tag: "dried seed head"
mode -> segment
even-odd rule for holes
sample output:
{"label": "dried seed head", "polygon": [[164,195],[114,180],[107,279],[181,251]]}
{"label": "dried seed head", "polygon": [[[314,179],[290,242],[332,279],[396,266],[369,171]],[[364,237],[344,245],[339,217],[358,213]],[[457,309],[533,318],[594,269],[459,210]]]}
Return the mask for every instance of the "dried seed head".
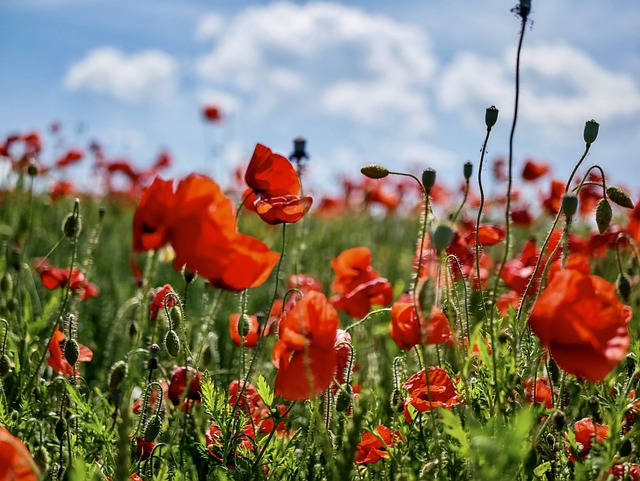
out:
{"label": "dried seed head", "polygon": [[602,234],[606,231],[610,224],[612,219],[612,209],[610,204],[606,198],[602,198],[598,203],[596,209],[596,223],[600,234]]}
{"label": "dried seed head", "polygon": [[486,109],[485,118],[485,123],[488,129],[492,128],[496,123],[498,118],[498,116],[499,110],[494,106],[492,106]]}
{"label": "dried seed head", "polygon": [[599,124],[593,119],[586,122],[583,135],[585,142],[589,145],[593,143],[597,139],[599,128]]}
{"label": "dried seed head", "polygon": [[389,175],[389,170],[382,166],[375,164],[369,164],[361,167],[361,173],[367,177],[374,179],[378,179],[383,178]]}
{"label": "dried seed head", "polygon": [[606,191],[608,196],[613,202],[622,207],[633,209],[635,207],[633,202],[629,194],[619,187],[615,186],[609,186]]}

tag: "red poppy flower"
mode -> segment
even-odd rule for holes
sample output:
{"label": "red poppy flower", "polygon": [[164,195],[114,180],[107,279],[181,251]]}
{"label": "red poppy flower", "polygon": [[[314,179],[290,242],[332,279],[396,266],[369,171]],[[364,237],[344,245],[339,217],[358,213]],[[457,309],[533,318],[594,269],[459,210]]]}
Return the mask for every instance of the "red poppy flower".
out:
{"label": "red poppy flower", "polygon": [[152,294],[153,299],[149,306],[150,314],[150,320],[156,320],[159,310],[165,308],[165,299],[167,299],[166,303],[169,308],[174,306],[176,302],[176,298],[172,296],[166,297],[170,293],[174,293],[173,287],[169,284],[166,284],[163,286],[155,289]]}
{"label": "red poppy flower", "polygon": [[364,317],[369,311],[372,305],[388,305],[392,300],[393,294],[391,285],[388,280],[380,276],[376,270],[371,266],[371,251],[365,247],[356,247],[344,251],[331,261],[336,276],[331,285],[331,290],[340,294],[331,298],[331,302],[336,308],[345,312],[352,317]]}
{"label": "red poppy flower", "polygon": [[513,209],[510,214],[511,220],[514,225],[526,226],[530,226],[533,222],[533,218],[528,209],[524,207],[522,208]]}
{"label": "red poppy flower", "polygon": [[132,474],[129,478],[130,480],[135,481],[143,481],[143,478],[136,474]]}
{"label": "red poppy flower", "polygon": [[[64,355],[62,347],[66,337],[64,333],[57,327],[52,337],[48,346],[49,355],[47,359],[47,364],[60,374],[67,376],[73,376],[74,372],[73,367],[67,360]],[[78,362],[88,362],[92,360],[93,352],[87,347],[81,344],[78,344],[79,350]]]}
{"label": "red poppy flower", "polygon": [[288,285],[289,289],[299,289],[302,293],[304,295],[311,291],[323,292],[323,288],[321,282],[313,277],[307,274],[302,273],[300,274],[293,274],[289,276],[288,281]]}
{"label": "red poppy flower", "polygon": [[389,327],[389,333],[396,343],[401,349],[410,349],[416,345],[426,345],[443,343],[451,341],[451,332],[449,322],[444,313],[437,306],[432,306],[430,314],[429,321],[425,320],[421,312],[418,321],[414,304],[410,295],[406,295],[401,297],[398,301],[393,303],[391,310],[391,323]]}
{"label": "red poppy flower", "polygon": [[280,322],[280,337],[273,350],[273,361],[278,370],[275,382],[274,393],[290,400],[298,400],[307,399],[324,391],[330,384],[334,376],[337,363],[335,344],[336,332],[339,325],[338,313],[322,293],[312,291],[302,298]]}
{"label": "red poppy flower", "polygon": [[9,431],[4,427],[0,427],[0,481],[38,481],[40,474],[38,469],[31,455],[21,440],[11,435]]}
{"label": "red poppy flower", "polygon": [[526,181],[534,181],[548,173],[550,169],[549,165],[542,163],[535,162],[531,159],[527,159],[522,174],[522,178]]}
{"label": "red poppy flower", "polygon": [[146,441],[141,437],[137,436],[139,437],[135,437],[136,448],[136,458],[141,461],[147,460],[151,455],[156,444],[152,441]]}
{"label": "red poppy flower", "polygon": [[256,347],[260,336],[260,325],[256,316],[244,316],[246,327],[242,327],[246,330],[243,342],[240,332],[240,322],[241,318],[240,314],[231,314],[229,318],[230,334],[233,341],[236,345],[251,348]]}
{"label": "red poppy flower", "polygon": [[565,192],[565,185],[562,181],[552,180],[551,183],[551,187],[549,195],[543,200],[543,207],[550,215],[555,216],[559,211],[561,206],[562,198]]}
{"label": "red poppy flower", "polygon": [[173,192],[173,182],[163,180],[157,177],[153,182],[143,193],[133,219],[133,252],[139,252],[159,249],[169,242],[169,227],[175,200]]}
{"label": "red poppy flower", "polygon": [[[492,224],[484,224],[479,226],[478,233],[478,239],[481,246],[492,246],[503,240],[505,237],[506,230],[504,227]],[[476,240],[476,234],[475,229],[467,235],[467,241],[471,246],[475,246]]]}
{"label": "red poppy flower", "polygon": [[214,105],[205,105],[202,110],[203,117],[208,121],[215,123],[219,123],[223,118],[222,111],[218,106]]}
{"label": "red poppy flower", "polygon": [[[580,444],[583,448],[578,447],[579,451],[578,455],[580,459],[585,459],[592,447],[592,442],[602,443],[608,434],[609,428],[608,426],[595,423],[591,418],[584,418],[575,422],[574,427],[575,441]],[[568,443],[566,446],[569,453],[569,459],[573,462],[576,460],[570,451]],[[565,435],[565,439],[567,439],[567,435]]]}
{"label": "red poppy flower", "polygon": [[389,213],[393,213],[400,204],[400,196],[395,192],[390,190],[384,189],[385,182],[381,179],[376,180],[366,179],[364,186],[364,190],[365,196],[364,201],[366,205],[373,204],[377,204],[383,206]]}
{"label": "red poppy flower", "polygon": [[78,162],[84,158],[84,151],[78,147],[70,149],[62,156],[55,162],[56,167],[60,167],[59,168],[68,166]]}
{"label": "red poppy flower", "polygon": [[348,365],[352,350],[352,346],[351,345],[352,339],[349,333],[342,329],[338,329],[336,333],[335,346],[337,358],[336,371],[335,378],[339,384],[343,384],[345,381],[345,371]]}
{"label": "red poppy flower", "polygon": [[640,465],[629,463],[624,463],[613,466],[609,471],[608,474],[613,475],[617,479],[629,481],[640,481]]}
{"label": "red poppy flower", "polygon": [[[185,404],[189,401],[201,402],[201,396],[200,377],[203,375],[197,371],[192,367],[181,367],[177,366],[173,369],[169,383],[168,396],[172,403],[177,406],[184,397]],[[187,389],[187,380],[190,379],[189,385]]]}
{"label": "red poppy flower", "polygon": [[615,286],[598,276],[590,275],[578,269],[568,268],[560,270],[554,274],[547,287],[535,303],[528,321],[530,327],[551,354],[559,366],[569,373],[593,381],[602,381],[626,354],[629,343],[629,336],[627,325],[631,317],[631,308],[621,304],[615,293]]}
{"label": "red poppy flower", "polygon": [[252,205],[262,220],[272,225],[283,223],[293,223],[299,221],[312,205],[312,197],[300,197],[300,182],[295,170],[289,160],[281,155],[272,153],[270,149],[261,144],[257,144],[245,175],[245,181],[250,189],[242,195],[246,205]]}
{"label": "red poppy flower", "polygon": [[402,440],[402,437],[398,431],[394,431],[383,425],[379,425],[375,428],[376,434],[367,431],[363,433],[361,440],[357,447],[358,452],[356,457],[355,462],[360,463],[373,464],[384,458],[388,458],[388,449],[396,446],[398,440]]}
{"label": "red poppy flower", "polygon": [[73,183],[68,181],[61,180],[54,183],[49,190],[49,194],[53,202],[55,202],[62,198],[71,196],[75,194],[75,188]]}
{"label": "red poppy flower", "polygon": [[80,299],[83,301],[88,299],[97,297],[99,293],[97,286],[89,282],[81,272],[77,268],[73,268],[71,276],[71,281],[69,285],[69,269],[54,267],[50,266],[46,259],[37,259],[35,264],[35,269],[40,276],[43,286],[50,290],[61,288],[65,288],[68,284],[71,290],[80,293]]}
{"label": "red poppy flower", "polygon": [[533,379],[527,379],[522,382],[528,402],[534,402],[534,385],[535,387],[535,403],[544,403],[547,409],[553,409],[553,401],[551,387],[548,378],[542,377],[535,378],[535,384]]}
{"label": "red poppy flower", "polygon": [[411,405],[417,410],[421,412],[429,411],[440,407],[449,408],[462,402],[458,397],[458,393],[449,376],[445,370],[439,367],[431,366],[428,369],[428,380],[427,377],[427,371],[423,369],[409,378],[408,380],[403,383],[403,387],[409,391],[409,396],[404,402],[404,412],[405,418],[409,422],[412,420],[407,405]]}

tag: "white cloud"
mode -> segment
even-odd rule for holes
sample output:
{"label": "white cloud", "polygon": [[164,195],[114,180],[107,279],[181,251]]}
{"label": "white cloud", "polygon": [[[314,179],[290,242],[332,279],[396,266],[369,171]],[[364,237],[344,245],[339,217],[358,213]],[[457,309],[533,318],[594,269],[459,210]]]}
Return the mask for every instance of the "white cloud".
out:
{"label": "white cloud", "polygon": [[202,18],[199,22],[196,31],[196,40],[205,40],[215,38],[218,36],[223,29],[224,25],[224,19],[220,15],[213,13],[209,13]]}
{"label": "white cloud", "polygon": [[167,53],[157,50],[148,50],[128,55],[114,47],[101,47],[92,51],[83,59],[71,66],[67,71],[64,82],[66,87],[74,90],[83,89],[100,93],[108,94],[126,102],[135,102],[166,97],[172,93],[176,88],[178,68],[176,60]]}
{"label": "white cloud", "polygon": [[[585,121],[594,118],[600,122],[623,118],[640,113],[640,89],[630,75],[610,71],[597,63],[584,52],[566,44],[542,44],[523,49],[521,68],[520,118],[530,123],[553,140],[560,140],[568,134],[580,133]],[[478,113],[481,107],[498,106],[501,118],[510,117],[513,111],[515,51],[508,48],[500,58],[482,58],[470,52],[460,53],[442,74],[437,92],[440,106],[447,110],[457,111],[468,118],[472,115],[480,122],[484,119]]]}
{"label": "white cloud", "polygon": [[198,27],[198,32],[215,31],[216,40],[213,49],[197,61],[196,72],[203,80],[219,89],[233,90],[250,97],[251,105],[264,112],[286,102],[304,104],[307,112],[344,118],[358,123],[378,126],[392,125],[423,132],[431,125],[426,86],[435,71],[436,62],[427,35],[418,27],[340,4],[316,2],[303,5],[280,3],[246,9],[222,24],[205,18]]}

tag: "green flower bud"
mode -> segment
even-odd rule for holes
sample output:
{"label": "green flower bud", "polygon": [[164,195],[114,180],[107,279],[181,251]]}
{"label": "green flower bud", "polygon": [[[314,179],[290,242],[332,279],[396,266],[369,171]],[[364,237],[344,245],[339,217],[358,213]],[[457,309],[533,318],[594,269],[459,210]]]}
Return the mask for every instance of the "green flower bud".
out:
{"label": "green flower bud", "polygon": [[598,203],[596,209],[596,223],[598,227],[599,233],[602,234],[606,231],[610,224],[612,219],[612,209],[610,204],[606,198],[602,198]]}
{"label": "green flower bud", "polygon": [[449,225],[445,224],[438,224],[434,230],[431,234],[431,240],[436,249],[439,253],[447,249],[450,245],[453,240],[454,236],[454,231]]}
{"label": "green flower bud", "polygon": [[150,417],[145,429],[144,434],[144,442],[151,442],[155,440],[155,439],[160,433],[162,426],[162,421],[159,415],[155,414]]}
{"label": "green flower bud", "polygon": [[585,125],[583,137],[585,142],[589,145],[593,143],[597,139],[599,128],[599,124],[593,119],[586,122]]}
{"label": "green flower bud", "polygon": [[243,315],[239,318],[238,323],[238,331],[239,335],[243,338],[247,336],[249,334],[250,328],[250,323],[248,318],[247,315]]}
{"label": "green flower bud", "polygon": [[169,316],[171,321],[171,325],[172,329],[176,329],[180,327],[182,325],[183,317],[181,309],[177,306],[174,306],[169,309]]}
{"label": "green flower bud", "polygon": [[351,385],[347,384],[343,384],[341,389],[338,393],[336,403],[336,409],[338,412],[342,412],[346,411],[350,404],[352,400],[352,390]]}
{"label": "green flower bud", "polygon": [[111,393],[116,392],[119,388],[126,376],[128,371],[128,366],[126,362],[121,360],[112,365],[109,373],[108,382],[108,388]]}
{"label": "green flower bud", "polygon": [[587,400],[587,406],[591,414],[594,415],[598,414],[599,410],[600,404],[598,397],[595,395],[591,395]]}
{"label": "green flower bud", "polygon": [[608,196],[613,202],[622,207],[632,209],[634,208],[634,204],[629,194],[619,187],[613,186],[609,186],[606,190]]}
{"label": "green flower bud", "polygon": [[38,175],[39,173],[39,169],[35,159],[31,158],[29,163],[28,170],[27,168],[27,173],[30,177],[34,177]]}
{"label": "green flower bud", "polygon": [[488,129],[490,129],[496,124],[498,117],[499,110],[494,106],[492,106],[486,109],[485,118],[485,123]]}
{"label": "green flower bud", "polygon": [[73,366],[77,363],[79,355],[79,345],[75,339],[69,339],[66,343],[64,352],[66,360]]}
{"label": "green flower bud", "polygon": [[470,162],[466,162],[463,167],[463,174],[465,179],[468,180],[471,178],[473,171],[473,164]]}
{"label": "green flower bud", "polygon": [[628,437],[627,439],[625,439],[619,450],[620,456],[623,457],[629,456],[633,451],[633,446],[631,441]]}
{"label": "green flower bud", "polygon": [[80,216],[76,216],[72,213],[68,214],[63,223],[62,231],[65,236],[68,240],[73,241],[80,233],[82,229],[82,224]]}
{"label": "green flower bud", "polygon": [[9,373],[10,372],[12,367],[10,358],[7,354],[3,354],[0,358],[0,379],[4,379]]}
{"label": "green flower bud", "polygon": [[378,179],[383,178],[389,175],[388,169],[382,166],[375,164],[369,164],[362,167],[360,172],[367,177],[374,179]]}
{"label": "green flower bud", "polygon": [[436,172],[433,168],[428,168],[423,171],[422,176],[422,183],[426,191],[429,192],[431,188],[435,185],[436,179]]}
{"label": "green flower bud", "polygon": [[171,356],[176,357],[178,356],[180,349],[180,342],[179,338],[177,334],[174,330],[168,330],[165,336],[164,341],[165,347],[167,351]]}
{"label": "green flower bud", "polygon": [[562,198],[562,202],[561,207],[562,211],[567,219],[571,219],[577,210],[578,204],[578,199],[576,195],[570,194],[564,194]]}
{"label": "green flower bud", "polygon": [[5,273],[0,281],[0,291],[5,294],[9,294],[12,292],[13,288],[13,280],[9,272],[5,272]]}
{"label": "green flower bud", "polygon": [[617,279],[616,283],[618,291],[623,299],[626,303],[629,299],[631,291],[631,285],[628,277],[624,273],[620,273]]}
{"label": "green flower bud", "polygon": [[58,440],[62,439],[67,430],[67,423],[65,419],[61,417],[57,420],[55,427],[55,433]]}
{"label": "green flower bud", "polygon": [[553,418],[552,418],[554,425],[558,431],[561,431],[564,427],[566,423],[566,417],[565,413],[561,410],[556,410],[553,415]]}

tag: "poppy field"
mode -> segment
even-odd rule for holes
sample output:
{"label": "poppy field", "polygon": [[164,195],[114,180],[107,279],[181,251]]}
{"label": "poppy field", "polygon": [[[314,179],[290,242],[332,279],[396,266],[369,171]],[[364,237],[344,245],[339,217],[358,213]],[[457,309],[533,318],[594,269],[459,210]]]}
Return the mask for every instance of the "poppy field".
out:
{"label": "poppy field", "polygon": [[[514,144],[519,98],[519,47],[516,62],[514,118],[504,119],[494,105],[481,112],[487,129],[478,158],[459,166],[459,176],[447,184],[427,163],[421,172],[397,172],[373,160],[341,181],[341,193],[330,197],[305,189],[305,166],[314,159],[304,138],[296,137],[287,156],[259,143],[229,186],[223,186],[209,175],[194,173],[178,178],[167,175],[173,159],[165,152],[144,170],[111,155],[98,141],[54,155],[47,149],[61,134],[57,123],[46,133],[21,131],[0,141],[0,163],[7,166],[0,193],[0,480],[422,480],[640,480],[640,440],[639,343],[640,219],[639,193],[610,183],[598,147],[599,123],[589,119],[575,137],[576,155],[571,175],[561,179],[546,161],[525,158],[523,169],[515,169]],[[491,158],[487,153],[497,121],[512,125],[508,157]],[[67,172],[79,163],[90,164],[98,181],[93,192],[76,191]],[[202,117],[213,124],[225,117],[218,105],[204,105]],[[520,48],[531,4],[523,0],[515,10],[521,23]]]}

